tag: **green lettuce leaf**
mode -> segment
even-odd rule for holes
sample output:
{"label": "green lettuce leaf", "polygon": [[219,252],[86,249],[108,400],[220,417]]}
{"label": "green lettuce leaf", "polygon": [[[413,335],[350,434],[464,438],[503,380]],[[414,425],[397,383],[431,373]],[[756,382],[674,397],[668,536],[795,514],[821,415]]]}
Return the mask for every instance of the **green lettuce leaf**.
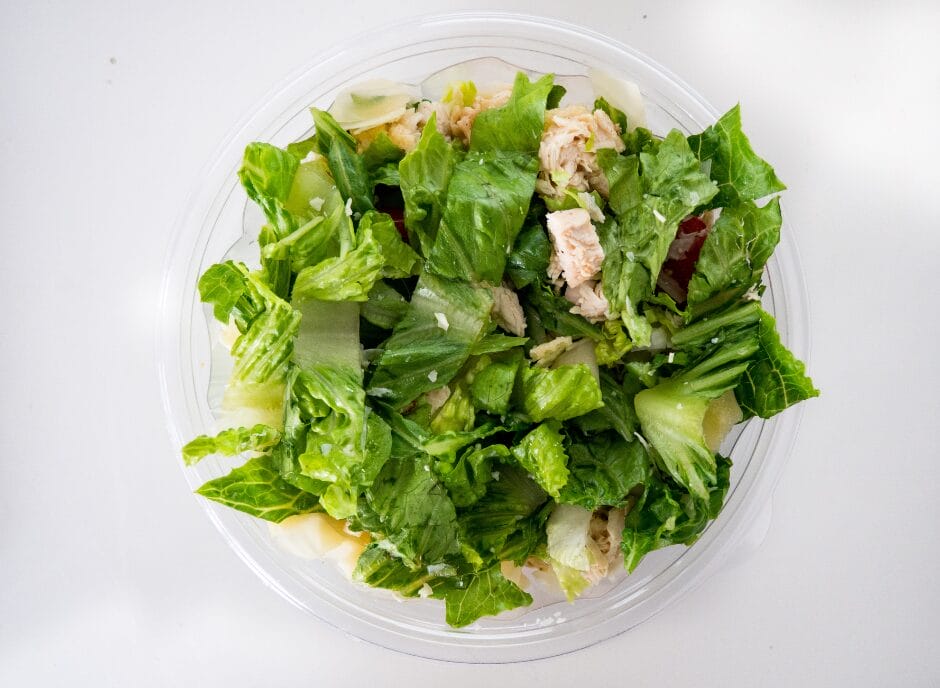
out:
{"label": "green lettuce leaf", "polygon": [[390,278],[403,278],[416,274],[420,259],[417,253],[407,244],[403,241],[390,215],[373,211],[369,211],[361,218],[357,232],[363,233],[370,231],[379,245],[385,262],[382,272],[383,277]]}
{"label": "green lettuce leaf", "polygon": [[542,488],[520,468],[506,464],[492,463],[494,478],[487,484],[485,494],[469,507],[460,511],[458,521],[462,541],[472,548],[484,562],[493,563],[508,559],[521,562],[544,541],[544,523],[548,513],[543,511],[543,506],[549,508],[548,496]]}
{"label": "green lettuce leaf", "polygon": [[428,259],[428,269],[445,277],[497,284],[501,282],[508,255],[525,218],[534,189],[538,165],[537,157],[529,154],[471,151],[464,160],[456,165],[448,189],[440,226]]}
{"label": "green lettuce leaf", "polygon": [[516,77],[510,98],[503,106],[483,111],[475,118],[471,134],[470,147],[471,152],[513,152],[534,154],[538,151],[544,124],[546,103],[553,86],[553,75],[546,75],[532,83],[521,71]]}
{"label": "green lettuce leaf", "polygon": [[617,218],[616,222],[609,218],[596,229],[605,255],[602,269],[604,293],[610,304],[611,311],[620,314],[635,345],[644,346],[650,343],[651,326],[641,311],[640,303],[652,295],[661,269],[680,222],[697,207],[709,201],[717,192],[717,188],[701,170],[700,165],[680,132],[674,130],[652,151],[644,151],[635,156],[619,156],[609,148],[598,152],[598,162],[608,178],[610,185],[609,203]]}
{"label": "green lettuce leaf", "polygon": [[756,416],[768,418],[799,402],[820,395],[811,380],[805,373],[805,365],[783,346],[777,332],[774,319],[768,313],[762,312],[757,327],[758,349],[734,393],[746,417]]}
{"label": "green lettuce leaf", "polygon": [[356,248],[339,256],[326,259],[312,266],[302,269],[297,275],[292,291],[292,299],[299,304],[312,300],[329,301],[366,301],[370,291],[381,275],[386,262],[380,243],[373,234],[371,226],[367,224],[358,235]]}
{"label": "green lettuce leaf", "polygon": [[424,273],[419,279],[406,315],[396,326],[378,362],[369,387],[371,395],[397,408],[403,407],[423,393],[449,383],[459,371],[469,356],[472,348],[482,337],[488,324],[493,301],[489,291]]}
{"label": "green lettuce leaf", "polygon": [[385,536],[408,566],[412,568],[444,562],[445,557],[459,553],[455,507],[446,490],[431,471],[428,456],[409,458],[390,457],[366,495],[366,500],[381,525],[379,532]]}
{"label": "green lettuce leaf", "polygon": [[762,208],[749,201],[723,209],[719,218],[703,243],[698,261],[688,287],[688,301],[691,307],[701,303],[721,292],[729,289],[743,291],[760,282],[762,270],[779,240],[782,221],[779,198],[775,197]]}
{"label": "green lettuce leaf", "polygon": [[[327,485],[321,496],[321,503],[330,515],[336,518],[345,518],[355,513],[360,488],[367,485],[387,456],[370,456],[367,447],[367,423],[358,340],[358,307],[356,303],[311,301],[301,307],[303,317],[294,353],[295,369],[288,388],[289,405],[298,407],[301,418],[308,426],[303,452],[296,459],[301,474]],[[382,433],[382,428],[374,427],[375,432]]]}
{"label": "green lettuce leaf", "polygon": [[747,200],[756,200],[786,188],[776,175],[772,167],[755,153],[741,128],[740,106],[736,105],[719,119],[715,124],[701,133],[687,138],[691,148],[701,162],[710,161],[710,177],[718,183],[719,193],[711,199],[710,207],[728,207]]}
{"label": "green lettuce leaf", "polygon": [[182,449],[183,460],[186,465],[193,465],[206,456],[213,454],[221,454],[230,456],[249,451],[261,452],[269,449],[278,443],[281,435],[277,429],[262,424],[258,424],[250,428],[241,427],[224,430],[213,437],[202,435],[197,437],[185,445]]}
{"label": "green lettuce leaf", "polygon": [[477,446],[467,448],[454,465],[446,464],[437,468],[456,508],[470,507],[486,494],[488,484],[493,480],[493,462],[505,462],[510,456],[510,451],[505,445],[496,444],[483,447]]}
{"label": "green lettuce leaf", "polygon": [[607,430],[614,430],[627,441],[632,441],[640,425],[633,406],[633,396],[644,387],[635,376],[628,372],[624,372],[624,379],[621,384],[610,372],[602,369],[600,373],[600,384],[603,406],[573,420],[572,424],[586,434],[598,433]]}
{"label": "green lettuce leaf", "polygon": [[382,329],[390,330],[403,318],[408,309],[408,303],[400,293],[383,280],[378,280],[368,294],[368,299],[361,307],[361,315],[366,321]]}
{"label": "green lettuce leaf", "polygon": [[242,466],[234,469],[227,475],[207,482],[195,492],[207,498],[256,517],[277,523],[290,516],[322,510],[316,497],[291,485],[281,478],[270,456],[263,456],[250,460]]}
{"label": "green lettuce leaf", "polygon": [[505,415],[508,411],[519,367],[519,360],[492,363],[477,373],[470,386],[471,399],[476,408],[497,415]]}
{"label": "green lettuce leaf", "polygon": [[549,495],[556,499],[568,481],[569,473],[567,466],[568,457],[563,446],[563,437],[560,431],[560,423],[556,421],[543,422],[526,435],[512,450],[512,454],[519,463]]}
{"label": "green lettuce leaf", "polygon": [[546,276],[551,254],[551,247],[550,242],[543,227],[537,221],[528,224],[521,230],[516,239],[512,251],[508,257],[506,270],[516,289],[521,289],[531,284],[536,284],[542,281]]}
{"label": "green lettuce leaf", "polygon": [[548,369],[534,366],[522,369],[521,384],[521,407],[533,422],[537,423],[547,419],[565,420],[579,416],[601,407],[603,403],[600,386],[591,369],[586,364],[577,364]]}
{"label": "green lettuce leaf", "polygon": [[709,489],[715,485],[717,480],[715,457],[705,442],[702,424],[709,402],[735,386],[749,365],[750,359],[758,349],[757,339],[752,332],[745,332],[729,341],[720,343],[709,351],[693,366],[661,382],[655,387],[639,392],[634,399],[634,404],[644,435],[655,450],[654,457],[663,470],[693,495],[701,499],[707,499]]}
{"label": "green lettuce leaf", "polygon": [[373,197],[370,176],[363,159],[357,152],[357,144],[355,139],[339,125],[329,113],[315,108],[311,108],[316,130],[316,147],[319,153],[325,156],[337,187],[344,198],[351,199],[352,209],[356,212],[362,214],[373,208]]}
{"label": "green lettuce leaf", "polygon": [[435,597],[444,599],[446,604],[445,620],[451,626],[457,628],[464,627],[484,616],[493,616],[505,611],[531,604],[532,597],[502,575],[497,566],[479,572],[453,578],[440,578],[436,584],[432,585]]}
{"label": "green lettuce leaf", "polygon": [[568,450],[570,477],[558,499],[562,503],[573,504],[592,510],[604,505],[618,507],[626,505],[631,492],[647,484],[653,471],[648,451],[634,438],[631,442],[611,433],[604,433],[579,441],[573,441]]}
{"label": "green lettuce leaf", "polygon": [[446,200],[447,192],[457,157],[454,149],[436,129],[436,113],[427,121],[417,146],[399,162],[401,190],[404,201],[404,222],[414,245],[425,257],[429,255],[437,235]]}

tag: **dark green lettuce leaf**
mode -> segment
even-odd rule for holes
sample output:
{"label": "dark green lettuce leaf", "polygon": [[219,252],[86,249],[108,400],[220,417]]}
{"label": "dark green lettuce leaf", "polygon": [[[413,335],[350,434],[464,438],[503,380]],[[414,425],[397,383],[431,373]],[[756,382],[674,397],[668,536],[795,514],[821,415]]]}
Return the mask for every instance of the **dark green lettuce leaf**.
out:
{"label": "dark green lettuce leaf", "polygon": [[493,616],[505,611],[531,604],[532,597],[502,575],[497,565],[479,572],[451,578],[439,578],[436,584],[432,585],[435,598],[444,598],[446,605],[445,620],[451,626],[457,628],[463,627],[485,616]]}
{"label": "dark green lettuce leaf", "polygon": [[531,222],[522,229],[517,237],[511,253],[508,258],[506,270],[516,289],[521,289],[531,284],[536,284],[545,279],[551,254],[551,245],[544,228],[537,222]]}
{"label": "dark green lettuce leaf", "polygon": [[751,362],[735,392],[736,397],[746,417],[755,416],[768,418],[799,402],[820,395],[811,380],[805,373],[805,365],[782,345],[773,318],[765,312],[761,312],[757,328],[758,349],[752,357]]}
{"label": "dark green lettuce leaf", "polygon": [[500,362],[495,362],[488,365],[476,374],[470,386],[471,399],[477,408],[492,414],[503,415],[507,413],[514,387],[520,363],[519,359]]}
{"label": "dark green lettuce leaf", "polygon": [[570,477],[559,497],[561,503],[575,504],[588,509],[595,509],[604,505],[618,507],[626,505],[631,491],[648,483],[653,470],[648,452],[640,442],[633,437],[631,442],[611,433],[603,433],[572,442],[568,449]]}
{"label": "dark green lettuce leaf", "polygon": [[625,372],[623,383],[619,382],[607,371],[602,369],[600,375],[600,384],[603,406],[586,414],[573,419],[572,424],[586,434],[596,433],[606,430],[615,430],[625,441],[632,441],[639,427],[639,423],[633,405],[633,397],[644,387],[631,372]]}
{"label": "dark green lettuce leaf", "polygon": [[598,162],[610,182],[609,204],[617,217],[615,222],[610,218],[598,227],[598,233],[605,255],[603,266],[603,288],[612,312],[618,313],[626,325],[633,343],[644,347],[650,343],[651,326],[641,311],[641,302],[653,294],[660,271],[681,220],[717,193],[717,188],[704,173],[681,133],[674,130],[653,150],[644,151],[635,156],[623,157],[608,149],[598,151]]}
{"label": "dark green lettuce leaf", "polygon": [[691,306],[701,303],[721,292],[730,289],[742,291],[759,282],[764,265],[771,255],[779,240],[782,221],[779,199],[775,197],[762,208],[749,201],[744,201],[737,205],[723,209],[719,218],[703,243],[700,255],[688,287],[688,301]]}
{"label": "dark green lettuce leaf", "polygon": [[371,395],[399,409],[423,393],[440,387],[451,381],[469,357],[471,349],[482,337],[489,322],[492,298],[488,290],[424,273],[419,279],[406,315],[396,326],[379,360],[369,388]]}
{"label": "dark green lettuce leaf", "polygon": [[493,462],[505,462],[510,456],[510,451],[506,446],[499,444],[486,446],[476,446],[465,449],[456,463],[439,465],[438,470],[455,506],[462,508],[471,506],[484,496],[488,485],[493,479]]}
{"label": "dark green lettuce leaf", "polygon": [[709,203],[709,207],[728,207],[747,200],[756,200],[786,188],[776,175],[772,167],[754,152],[748,139],[741,129],[740,105],[736,105],[702,133],[688,137],[689,145],[701,162],[710,161],[710,176],[719,185],[719,192]]}
{"label": "dark green lettuce leaf", "polygon": [[361,214],[373,208],[372,184],[363,157],[357,153],[357,144],[355,139],[339,125],[329,113],[315,108],[311,108],[316,130],[316,147],[319,153],[326,157],[337,187],[344,199],[351,199],[352,209]]}
{"label": "dark green lettuce leaf", "polygon": [[383,277],[390,278],[402,278],[417,274],[420,257],[408,244],[403,241],[390,215],[373,211],[367,211],[360,221],[357,233],[363,233],[370,230],[381,249],[384,262],[382,273]]}
{"label": "dark green lettuce leaf", "polygon": [[408,309],[408,303],[400,293],[383,280],[378,280],[368,294],[368,299],[361,307],[361,314],[364,319],[382,329],[390,330],[403,318]]}
{"label": "dark green lettuce leaf", "polygon": [[431,470],[430,457],[389,458],[365,497],[380,524],[379,531],[393,544],[397,552],[410,568],[443,562],[446,556],[459,553],[455,507],[446,490]]}

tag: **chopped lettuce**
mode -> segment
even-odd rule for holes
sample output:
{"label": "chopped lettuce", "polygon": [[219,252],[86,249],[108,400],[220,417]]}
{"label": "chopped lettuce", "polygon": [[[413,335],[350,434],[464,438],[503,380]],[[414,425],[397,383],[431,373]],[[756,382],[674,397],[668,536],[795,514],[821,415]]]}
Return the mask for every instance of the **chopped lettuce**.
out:
{"label": "chopped lettuce", "polygon": [[487,151],[471,151],[464,160],[456,165],[448,187],[447,198],[436,239],[428,257],[428,269],[445,277],[500,284],[508,255],[525,218],[534,191],[538,162],[534,155],[521,153],[503,153]]}
{"label": "chopped lettuce", "polygon": [[710,163],[710,176],[718,184],[719,192],[710,201],[710,207],[724,207],[734,205],[741,201],[756,200],[785,189],[784,185],[779,179],[770,165],[755,153],[741,127],[740,105],[736,105],[702,133],[688,137],[689,145],[700,161]]}
{"label": "chopped lettuce", "polygon": [[569,472],[567,466],[568,457],[563,445],[563,437],[560,431],[560,423],[556,421],[548,421],[540,424],[523,438],[512,450],[512,454],[518,462],[548,494],[557,500],[560,492],[568,481]]}
{"label": "chopped lettuce", "polygon": [[632,491],[647,484],[653,471],[649,454],[641,442],[633,438],[629,441],[609,432],[581,441],[573,441],[568,449],[570,477],[557,500],[562,503],[576,505],[592,510],[604,506],[620,507],[627,504]]}
{"label": "chopped lettuce", "polygon": [[537,423],[547,419],[565,420],[579,416],[601,407],[603,403],[601,390],[598,382],[590,368],[585,364],[577,364],[548,369],[534,366],[523,369],[521,376],[521,408],[533,422]]}

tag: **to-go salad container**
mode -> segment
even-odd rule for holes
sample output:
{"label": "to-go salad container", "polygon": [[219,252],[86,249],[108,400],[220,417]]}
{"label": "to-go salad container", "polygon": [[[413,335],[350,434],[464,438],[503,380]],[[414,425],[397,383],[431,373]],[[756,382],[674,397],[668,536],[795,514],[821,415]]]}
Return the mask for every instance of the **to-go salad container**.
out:
{"label": "to-go salad container", "polygon": [[[264,219],[247,198],[236,177],[245,145],[256,140],[283,146],[310,134],[309,106],[328,107],[340,89],[375,77],[413,84],[446,67],[483,57],[497,58],[531,72],[578,76],[595,69],[637,83],[645,99],[649,128],[661,135],[673,128],[696,133],[715,121],[718,114],[705,100],[675,76],[639,53],[609,38],[570,24],[522,15],[482,13],[460,13],[421,18],[351,38],[291,76],[265,98],[228,138],[201,178],[180,220],[167,261],[158,340],[158,366],[172,440],[176,448],[193,436],[217,431],[214,415],[231,365],[227,350],[218,343],[218,326],[200,300],[196,285],[199,275],[211,264],[230,257],[252,265],[258,254],[256,235]],[[728,436],[723,447],[733,461],[730,489],[723,510],[692,548],[676,546],[650,553],[632,575],[622,574],[591,588],[573,604],[553,598],[454,630],[445,624],[440,601],[418,599],[402,601],[390,593],[350,582],[333,562],[303,560],[281,549],[270,539],[267,523],[206,500],[202,506],[229,544],[268,586],[317,618],[359,638],[405,653],[458,662],[493,663],[530,660],[574,651],[635,627],[696,586],[735,552],[759,540],[767,526],[773,489],[795,436],[802,410],[797,406],[770,420],[752,419]],[[808,357],[808,327],[805,291],[791,228],[784,224],[781,242],[766,267],[763,307],[775,316],[782,343],[803,361]],[[229,471],[233,460],[215,456],[184,470],[192,489]]]}

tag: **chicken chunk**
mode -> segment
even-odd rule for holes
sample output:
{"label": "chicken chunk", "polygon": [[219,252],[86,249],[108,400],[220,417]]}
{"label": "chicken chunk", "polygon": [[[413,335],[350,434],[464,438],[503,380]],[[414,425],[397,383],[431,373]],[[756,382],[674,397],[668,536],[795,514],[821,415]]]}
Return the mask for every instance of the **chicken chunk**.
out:
{"label": "chicken chunk", "polygon": [[526,327],[525,316],[518,295],[512,290],[505,286],[493,287],[493,304],[492,313],[497,324],[505,330],[517,336],[524,336]]}
{"label": "chicken chunk", "polygon": [[570,287],[575,287],[593,278],[600,270],[604,257],[604,253],[599,241],[597,233],[586,210],[579,208],[553,212],[547,215],[547,225],[557,261],[549,266],[549,276],[554,279],[550,271],[561,269],[561,275]]}
{"label": "chicken chunk", "polygon": [[546,114],[546,124],[539,147],[540,172],[537,187],[541,194],[562,197],[568,187],[582,192],[594,189],[606,197],[608,190],[607,181],[596,160],[596,150],[603,148],[611,148],[619,152],[625,148],[617,126],[603,110],[596,110],[592,113],[581,105],[549,110]]}
{"label": "chicken chunk", "polygon": [[577,287],[569,287],[564,294],[565,298],[574,305],[570,313],[579,314],[591,322],[599,322],[611,318],[609,303],[603,293],[601,283],[592,281],[580,283]]}

